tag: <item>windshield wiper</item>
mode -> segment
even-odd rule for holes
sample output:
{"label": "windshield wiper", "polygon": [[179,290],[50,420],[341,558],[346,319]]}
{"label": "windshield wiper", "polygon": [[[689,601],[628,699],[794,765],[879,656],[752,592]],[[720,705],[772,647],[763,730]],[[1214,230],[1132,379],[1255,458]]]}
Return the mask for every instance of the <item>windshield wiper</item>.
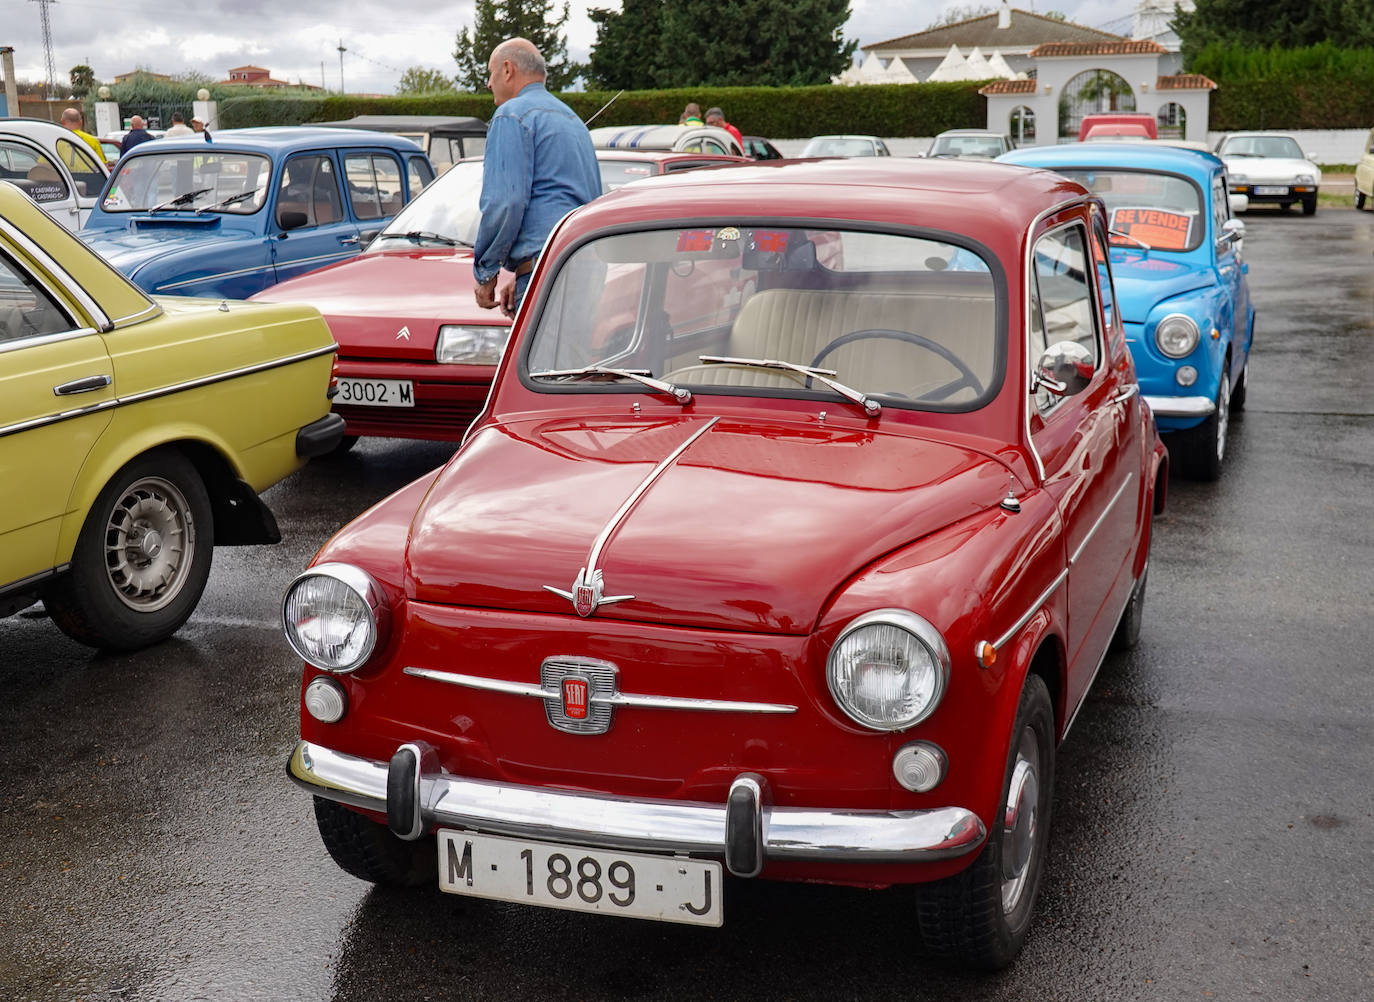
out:
{"label": "windshield wiper", "polygon": [[651,377],[649,370],[633,370],[602,366],[588,366],[582,368],[559,370],[548,370],[529,373],[532,378],[566,378],[594,375],[608,375],[637,381],[656,391],[671,396],[680,404],[685,406],[693,400],[691,392],[685,388]]}
{"label": "windshield wiper", "polygon": [[210,192],[211,188],[206,187],[184,193],[147,210],[150,214],[165,209],[177,207],[187,204],[200,195]]}
{"label": "windshield wiper", "polygon": [[1112,237],[1118,237],[1131,242],[1142,248],[1147,252],[1152,249],[1152,245],[1121,230],[1111,229],[1108,234]]}
{"label": "windshield wiper", "polygon": [[259,193],[257,189],[253,189],[226,198],[218,202],[208,206],[203,206],[195,210],[195,214],[199,215],[209,211],[227,207],[238,202],[255,196]]}
{"label": "windshield wiper", "polygon": [[706,364],[722,364],[783,370],[801,374],[820,381],[848,400],[861,406],[868,417],[876,417],[881,411],[881,405],[875,400],[863,393],[828,377],[836,375],[836,371],[831,369],[823,369],[782,360],[711,356],[699,356],[699,361]]}
{"label": "windshield wiper", "polygon": [[405,239],[418,243],[424,240],[432,241],[451,246],[473,247],[472,244],[431,231],[413,230],[405,233],[383,233],[380,239]]}

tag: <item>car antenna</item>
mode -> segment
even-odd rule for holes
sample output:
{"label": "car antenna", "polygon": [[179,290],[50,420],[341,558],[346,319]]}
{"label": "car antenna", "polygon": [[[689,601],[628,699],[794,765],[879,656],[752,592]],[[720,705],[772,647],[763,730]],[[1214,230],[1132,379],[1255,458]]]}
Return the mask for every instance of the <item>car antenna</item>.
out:
{"label": "car antenna", "polygon": [[624,93],[624,89],[622,89],[608,101],[590,117],[584,121],[584,126],[588,126],[593,121]]}

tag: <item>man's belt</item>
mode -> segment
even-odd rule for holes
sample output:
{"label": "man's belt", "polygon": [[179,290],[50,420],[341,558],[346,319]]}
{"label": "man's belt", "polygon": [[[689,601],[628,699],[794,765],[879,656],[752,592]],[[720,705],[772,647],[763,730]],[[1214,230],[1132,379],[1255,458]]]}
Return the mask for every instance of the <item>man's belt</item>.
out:
{"label": "man's belt", "polygon": [[534,266],[534,259],[530,257],[514,264],[511,269],[514,275],[518,277],[530,274]]}

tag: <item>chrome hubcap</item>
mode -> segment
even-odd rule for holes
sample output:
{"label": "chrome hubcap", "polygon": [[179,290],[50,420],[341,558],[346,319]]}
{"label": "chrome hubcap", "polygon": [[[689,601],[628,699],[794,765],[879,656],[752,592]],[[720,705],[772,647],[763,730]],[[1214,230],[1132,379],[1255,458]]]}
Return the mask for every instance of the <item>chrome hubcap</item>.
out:
{"label": "chrome hubcap", "polygon": [[1224,374],[1221,383],[1217,407],[1216,440],[1216,453],[1218,461],[1224,459],[1227,433],[1229,421],[1229,411],[1230,389],[1229,378]]}
{"label": "chrome hubcap", "polygon": [[132,484],[117,501],[110,513],[104,535],[104,556],[107,575],[116,595],[130,608],[142,614],[162,609],[178,595],[190,569],[190,558],[195,544],[195,528],[188,501],[175,486],[162,478],[149,477]]}
{"label": "chrome hubcap", "polygon": [[1007,794],[1001,839],[1002,880],[1001,895],[1003,912],[1008,914],[1015,910],[1024,895],[1033,867],[1038,829],[1037,817],[1039,794],[1037,744],[1034,730],[1026,727],[1021,736]]}

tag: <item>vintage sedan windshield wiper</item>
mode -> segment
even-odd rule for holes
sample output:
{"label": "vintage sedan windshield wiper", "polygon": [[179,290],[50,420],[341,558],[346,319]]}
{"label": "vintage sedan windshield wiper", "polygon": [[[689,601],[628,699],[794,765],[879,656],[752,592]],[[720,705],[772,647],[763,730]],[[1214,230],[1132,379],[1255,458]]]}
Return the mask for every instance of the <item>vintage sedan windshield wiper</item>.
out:
{"label": "vintage sedan windshield wiper", "polygon": [[869,417],[876,417],[881,411],[881,405],[875,400],[863,393],[828,377],[836,375],[835,370],[812,367],[782,360],[711,356],[699,356],[699,361],[706,364],[730,364],[751,367],[778,369],[798,373],[820,381],[850,401],[861,406]]}
{"label": "vintage sedan windshield wiper", "polygon": [[452,246],[472,247],[473,245],[464,241],[448,237],[432,231],[414,230],[404,233],[383,233],[380,239],[406,239],[417,243],[423,240],[428,240]]}
{"label": "vintage sedan windshield wiper", "polygon": [[1135,244],[1147,251],[1152,250],[1152,245],[1124,231],[1114,229],[1109,231],[1109,235],[1115,237],[1119,237]]}
{"label": "vintage sedan windshield wiper", "polygon": [[206,187],[181,194],[165,202],[146,210],[151,214],[164,209],[172,208],[190,203],[195,198],[212,190],[211,188]]}
{"label": "vintage sedan windshield wiper", "polygon": [[252,189],[228,197],[218,202],[208,206],[203,206],[196,209],[194,214],[199,215],[209,211],[227,207],[238,202],[257,195],[259,193],[258,189]]}
{"label": "vintage sedan windshield wiper", "polygon": [[635,380],[654,390],[672,396],[679,404],[686,405],[692,401],[692,393],[685,388],[651,377],[649,370],[633,370],[602,366],[588,366],[583,368],[559,370],[548,370],[529,373],[532,378],[568,378],[592,375],[608,375]]}

